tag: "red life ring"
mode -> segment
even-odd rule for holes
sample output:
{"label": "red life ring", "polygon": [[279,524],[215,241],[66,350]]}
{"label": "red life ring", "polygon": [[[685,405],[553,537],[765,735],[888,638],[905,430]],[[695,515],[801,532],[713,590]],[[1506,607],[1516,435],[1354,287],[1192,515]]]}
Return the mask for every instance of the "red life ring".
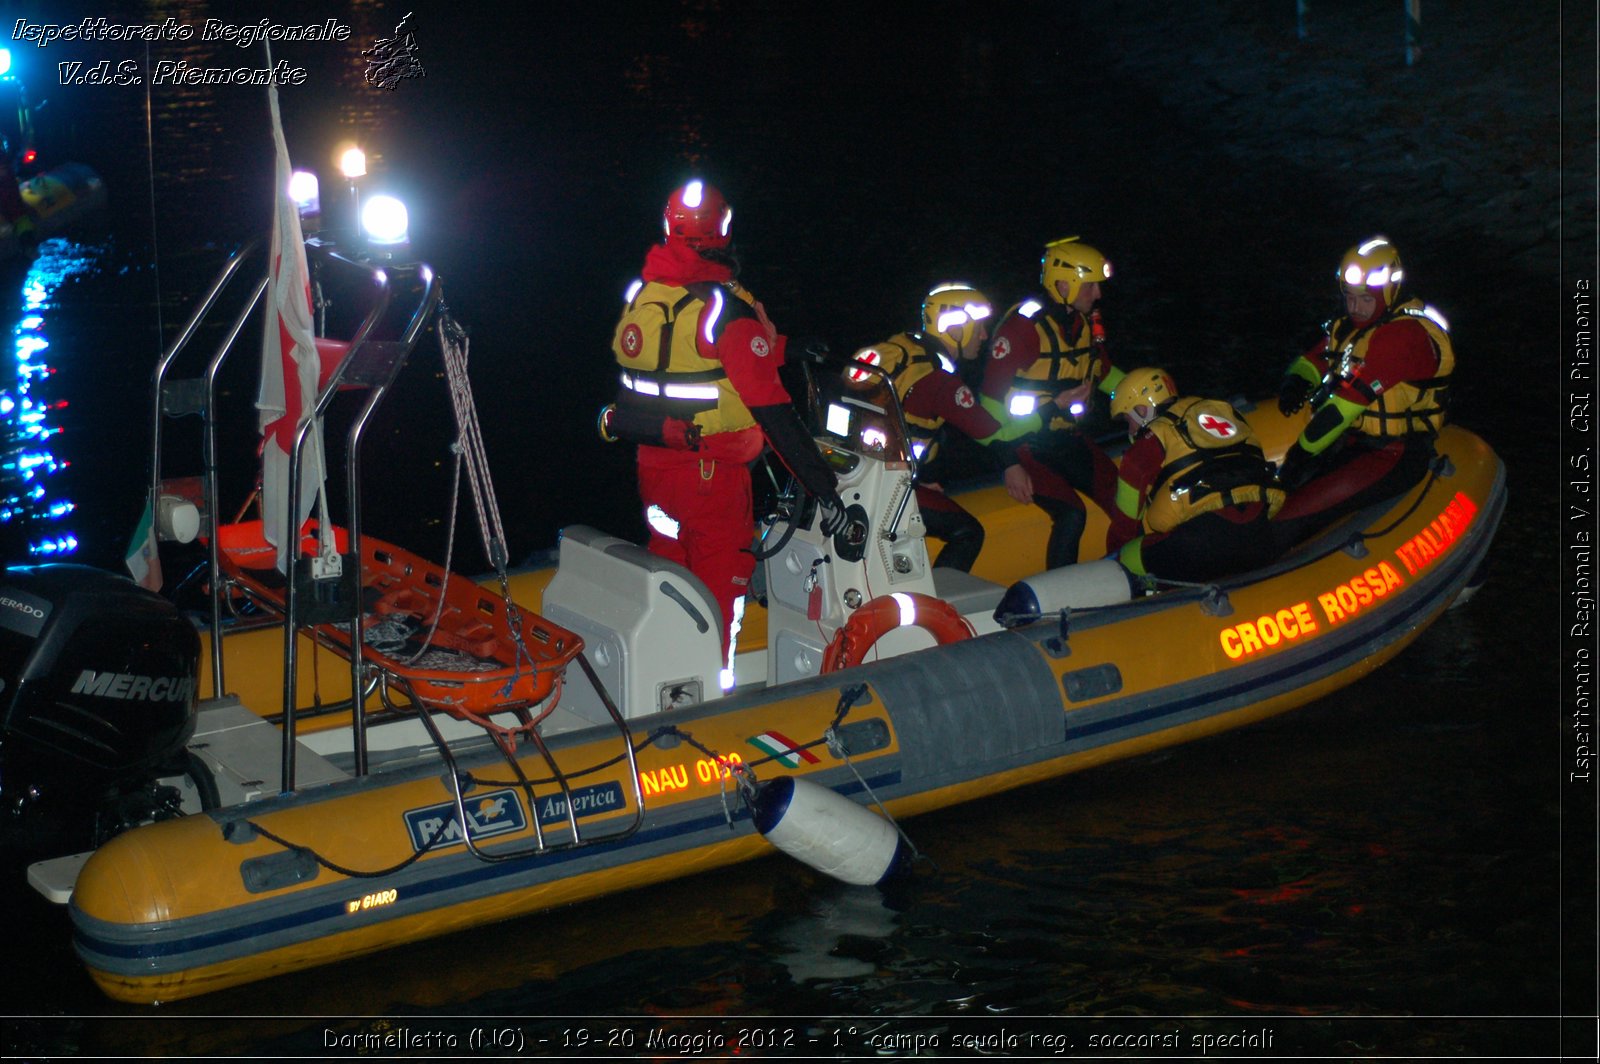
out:
{"label": "red life ring", "polygon": [[971,625],[948,602],[922,593],[905,592],[877,597],[856,609],[837,633],[824,654],[821,672],[825,674],[860,664],[868,651],[885,633],[906,625],[913,625],[929,632],[940,645],[972,637],[975,633]]}

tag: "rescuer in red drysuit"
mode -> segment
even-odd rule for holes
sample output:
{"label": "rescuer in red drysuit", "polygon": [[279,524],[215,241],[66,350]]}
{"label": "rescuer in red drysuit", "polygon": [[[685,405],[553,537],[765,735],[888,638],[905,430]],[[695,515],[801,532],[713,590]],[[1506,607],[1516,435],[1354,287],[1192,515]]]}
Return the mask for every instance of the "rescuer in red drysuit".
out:
{"label": "rescuer in red drysuit", "polygon": [[1454,354],[1446,320],[1434,307],[1401,295],[1404,273],[1398,250],[1383,237],[1375,237],[1348,251],[1339,265],[1339,280],[1347,314],[1331,322],[1326,336],[1290,366],[1279,392],[1279,410],[1289,416],[1311,401],[1313,413],[1304,431],[1285,455],[1278,477],[1291,494],[1277,518],[1280,539],[1286,546],[1329,519],[1398,494],[1422,480],[1435,456],[1434,441],[1446,421]]}
{"label": "rescuer in red drysuit", "polygon": [[731,657],[742,600],[754,569],[751,464],[767,442],[820,505],[823,532],[832,536],[847,522],[834,475],[796,414],[777,372],[785,356],[786,338],[775,330],[760,303],[736,281],[736,262],[729,251],[732,210],[718,190],[697,180],[673,192],[664,211],[665,240],[648,251],[640,280],[629,290],[626,308],[616,328],[612,348],[622,375],[616,403],[601,413],[602,437],[637,442],[639,487],[650,529],[649,550],[686,567],[704,582],[721,610],[723,652],[728,664],[723,686],[731,685]]}

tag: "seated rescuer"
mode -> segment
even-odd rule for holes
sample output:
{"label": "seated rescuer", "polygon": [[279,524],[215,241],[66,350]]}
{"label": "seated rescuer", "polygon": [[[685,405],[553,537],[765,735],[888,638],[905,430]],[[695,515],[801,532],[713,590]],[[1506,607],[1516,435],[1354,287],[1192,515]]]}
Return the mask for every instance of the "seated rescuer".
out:
{"label": "seated rescuer", "polygon": [[1445,423],[1455,358],[1446,320],[1435,308],[1403,295],[1404,272],[1398,249],[1381,235],[1350,249],[1339,263],[1338,276],[1346,313],[1328,324],[1326,336],[1290,366],[1280,389],[1278,407],[1287,416],[1311,402],[1312,415],[1303,433],[1286,454],[1279,473],[1280,481],[1292,494],[1279,518],[1283,539],[1292,540],[1315,524],[1399,493],[1423,479],[1434,454],[1433,442]]}
{"label": "seated rescuer", "polygon": [[832,535],[846,524],[836,478],[795,413],[777,372],[785,354],[786,338],[774,329],[761,303],[736,282],[737,262],[730,249],[731,208],[718,190],[695,179],[672,193],[664,210],[665,241],[648,249],[641,278],[628,289],[627,305],[615,329],[612,349],[622,373],[616,403],[602,411],[599,427],[603,439],[637,442],[639,487],[650,529],[649,550],[688,568],[705,583],[723,612],[724,688],[732,686],[732,661],[744,594],[754,568],[751,463],[762,451],[764,438],[820,505],[823,530]]}
{"label": "seated rescuer", "polygon": [[1271,561],[1277,552],[1268,519],[1283,503],[1284,493],[1274,482],[1272,469],[1247,422],[1226,401],[1178,396],[1172,378],[1162,369],[1143,367],[1129,371],[1117,386],[1110,405],[1111,415],[1127,419],[1131,443],[1120,464],[1115,513],[1106,544],[1123,566],[1146,586],[1150,577],[1182,581],[1203,581],[1256,568]]}
{"label": "seated rescuer", "polygon": [[[854,360],[879,367],[888,375],[900,400],[919,467],[925,467],[937,454],[941,430],[947,422],[982,444],[1019,437],[1041,430],[1057,408],[1049,397],[1027,417],[993,416],[956,374],[958,360],[976,360],[988,335],[985,322],[993,312],[984,294],[962,281],[937,284],[923,300],[921,330],[904,332],[855,353]],[[934,483],[918,482],[915,495],[927,532],[945,542],[934,566],[970,571],[985,540],[983,525]]]}
{"label": "seated rescuer", "polygon": [[1116,467],[1073,420],[1088,406],[1095,388],[1109,396],[1123,374],[1111,364],[1097,306],[1102,284],[1112,275],[1112,264],[1097,250],[1070,237],[1047,244],[1041,260],[1041,294],[1021,301],[1004,313],[995,330],[981,384],[981,402],[997,420],[1030,414],[1039,402],[1066,389],[1066,399],[1040,432],[1022,442],[1000,439],[989,444],[1003,467],[1006,490],[1018,503],[1039,505],[1053,520],[1045,561],[1047,569],[1075,563],[1086,517],[1079,489],[1109,513],[1113,507]]}

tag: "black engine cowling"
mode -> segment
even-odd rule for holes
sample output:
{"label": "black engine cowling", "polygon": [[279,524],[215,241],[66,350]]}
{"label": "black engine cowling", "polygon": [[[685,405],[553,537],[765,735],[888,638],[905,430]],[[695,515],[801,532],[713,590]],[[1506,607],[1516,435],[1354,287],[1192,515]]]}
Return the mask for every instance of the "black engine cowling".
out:
{"label": "black engine cowling", "polygon": [[9,568],[0,573],[0,799],[4,800],[0,831],[7,848],[66,853],[93,847],[126,826],[176,811],[175,788],[156,786],[157,777],[186,772],[191,759],[185,747],[195,728],[199,639],[196,630],[171,602],[116,574],[75,564]]}

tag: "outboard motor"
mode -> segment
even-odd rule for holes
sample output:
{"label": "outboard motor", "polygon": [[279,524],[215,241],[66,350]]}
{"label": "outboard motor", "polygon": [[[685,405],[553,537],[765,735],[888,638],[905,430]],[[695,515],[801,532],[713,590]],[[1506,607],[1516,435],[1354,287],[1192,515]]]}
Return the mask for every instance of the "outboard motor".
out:
{"label": "outboard motor", "polygon": [[0,570],[0,843],[7,853],[36,858],[90,850],[129,826],[180,814],[181,789],[159,783],[160,778],[206,772],[184,746],[195,730],[199,637],[174,604],[119,575],[85,566],[57,564]]}

